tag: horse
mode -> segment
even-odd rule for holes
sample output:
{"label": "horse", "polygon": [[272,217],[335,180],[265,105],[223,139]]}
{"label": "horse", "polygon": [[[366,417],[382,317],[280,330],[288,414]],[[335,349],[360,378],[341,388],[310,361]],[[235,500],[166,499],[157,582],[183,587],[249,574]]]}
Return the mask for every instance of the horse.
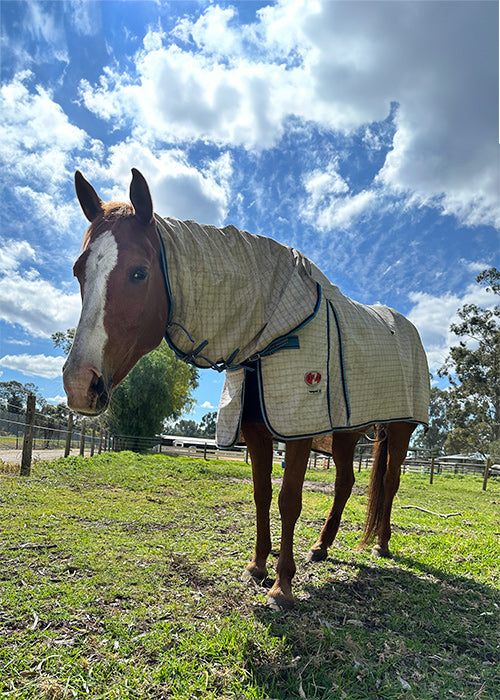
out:
{"label": "horse", "polygon": [[[355,446],[370,424],[376,428],[366,521],[361,546],[372,544],[375,556],[390,557],[391,510],[412,433],[418,424],[425,424],[429,390],[426,359],[415,328],[403,317],[384,307],[364,307],[351,300],[345,318],[336,307],[335,294],[340,293],[304,255],[267,237],[253,237],[232,227],[217,229],[155,215],[150,191],[143,174],[133,168],[129,194],[131,203],[104,202],[79,170],[75,175],[76,195],[89,225],[73,272],[81,287],[82,309],[74,340],[62,373],[69,408],[84,415],[96,416],[108,407],[112,392],[141,357],[158,346],[164,337],[178,356],[198,367],[210,367],[227,373],[219,410],[222,442],[245,442],[251,462],[256,519],[255,549],[243,577],[261,584],[268,576],[267,561],[271,551],[270,517],[273,438],[285,439],[285,463],[278,503],[281,520],[281,541],[274,582],[267,593],[267,605],[281,611],[294,606],[292,583],[296,568],[293,551],[294,529],[302,507],[302,488],[311,449],[333,455],[336,471],[333,503],[322,530],[306,556],[309,563],[325,560],[339,528],[342,514],[355,482],[353,464]],[[352,376],[364,394],[379,373],[376,363],[358,378],[353,347],[369,352],[371,345],[381,345],[381,356],[391,358],[392,346],[408,335],[411,341],[402,354],[411,375],[404,391],[389,388],[388,408],[356,408],[356,397],[348,395]],[[288,430],[287,404],[294,401],[297,391],[290,392],[288,370],[301,344],[307,351],[298,372],[306,368],[300,389],[322,414],[318,430],[310,429],[314,410],[294,405],[296,428]],[[323,314],[330,336],[336,339],[335,351],[327,351],[327,365],[316,357],[317,333],[312,320]],[[364,342],[356,338],[351,346],[342,327],[360,314]],[[227,287],[231,302],[209,301],[210,290]],[[392,381],[382,376],[367,404],[374,403]],[[276,369],[276,357],[287,370],[272,387],[269,373]],[[208,264],[207,280],[199,269],[213,253],[220,256],[214,265]],[[259,310],[246,310],[253,296],[263,289],[266,296],[256,301]],[[413,410],[403,402],[418,393],[420,409]],[[331,369],[334,354],[340,357],[341,368]],[[281,414],[265,394],[268,385]],[[280,307],[283,290],[292,297]],[[256,245],[262,258],[252,257],[252,245]],[[256,285],[251,280],[264,269]],[[278,274],[279,282],[268,282]],[[202,251],[197,236],[204,240]],[[232,259],[235,269],[225,262]]]}

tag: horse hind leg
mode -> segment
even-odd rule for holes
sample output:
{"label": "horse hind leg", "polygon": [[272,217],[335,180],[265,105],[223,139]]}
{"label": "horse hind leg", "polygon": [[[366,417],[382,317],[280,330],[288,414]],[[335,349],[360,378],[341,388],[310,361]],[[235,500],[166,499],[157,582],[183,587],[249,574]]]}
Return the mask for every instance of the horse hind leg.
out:
{"label": "horse hind leg", "polygon": [[352,491],[355,480],[353,467],[354,451],[360,437],[360,433],[350,432],[336,433],[332,438],[332,454],[336,469],[334,500],[329,514],[321,531],[318,539],[308,552],[306,559],[310,562],[318,562],[327,559],[327,550],[332,544],[337,534],[340,524],[343,511]]}
{"label": "horse hind leg", "polygon": [[[395,422],[384,426],[377,426],[377,442],[374,448],[373,463],[370,483],[367,516],[361,547],[368,545],[376,537],[376,543],[373,548],[373,553],[377,556],[390,558],[392,555],[388,545],[391,537],[391,514],[393,501],[399,487],[400,481],[401,467],[407,453],[409,441],[416,425],[405,422]],[[387,434],[382,438],[384,429]]]}

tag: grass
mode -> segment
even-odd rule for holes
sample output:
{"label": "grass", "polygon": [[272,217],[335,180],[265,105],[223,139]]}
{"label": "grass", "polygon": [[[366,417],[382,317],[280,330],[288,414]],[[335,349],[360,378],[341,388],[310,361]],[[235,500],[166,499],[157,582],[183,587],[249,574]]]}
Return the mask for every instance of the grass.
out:
{"label": "grass", "polygon": [[[296,530],[297,573],[295,581],[296,610],[282,615],[265,608],[265,590],[241,583],[240,575],[253,550],[254,520],[249,466],[241,463],[109,453],[93,458],[70,458],[34,465],[31,479],[3,475],[0,480],[0,696],[10,700],[74,698],[175,700],[260,698],[342,700],[455,698],[488,700],[499,696],[499,538],[500,484],[492,478],[483,492],[481,477],[437,476],[432,487],[422,475],[404,474],[394,509],[393,561],[373,560],[368,552],[357,552],[366,504],[367,471],[357,475],[356,490],[348,503],[339,537],[326,563],[303,565],[303,556],[315,538],[331,503],[333,472],[308,472],[302,514]],[[277,506],[273,501],[273,542],[278,543],[279,524]],[[398,506],[416,505],[441,514],[461,513],[448,518]]]}

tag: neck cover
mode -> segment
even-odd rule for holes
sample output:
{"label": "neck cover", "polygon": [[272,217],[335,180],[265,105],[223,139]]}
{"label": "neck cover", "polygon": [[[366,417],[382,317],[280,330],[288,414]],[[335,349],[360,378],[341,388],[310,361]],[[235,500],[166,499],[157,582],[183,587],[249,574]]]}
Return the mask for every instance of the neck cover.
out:
{"label": "neck cover", "polygon": [[313,318],[317,311],[320,297],[320,287],[311,277],[311,263],[302,253],[266,237],[256,236],[229,226],[220,229],[190,221],[155,217],[164,250],[164,269],[170,312],[165,338],[178,357],[200,368],[212,367],[220,371],[238,368],[244,361],[255,360],[285,347],[291,347],[295,341],[293,335]]}

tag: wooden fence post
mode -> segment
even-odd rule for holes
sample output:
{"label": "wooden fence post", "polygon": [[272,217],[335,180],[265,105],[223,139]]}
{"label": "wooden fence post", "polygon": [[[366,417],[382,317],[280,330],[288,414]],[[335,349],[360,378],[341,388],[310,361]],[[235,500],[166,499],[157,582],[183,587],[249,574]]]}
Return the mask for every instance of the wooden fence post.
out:
{"label": "wooden fence post", "polygon": [[82,420],[81,430],[80,449],[80,456],[84,456],[85,440],[85,420]]}
{"label": "wooden fence post", "polygon": [[433,484],[434,473],[435,465],[435,457],[433,454],[431,457],[431,461],[430,480],[430,484]]}
{"label": "wooden fence post", "polygon": [[20,472],[21,476],[30,476],[32,455],[34,430],[35,406],[36,397],[30,393],[27,398],[27,403],[25,423],[21,468]]}
{"label": "wooden fence post", "polygon": [[96,431],[95,427],[92,427],[91,440],[90,455],[91,457],[94,456],[95,446],[95,435]]}
{"label": "wooden fence post", "polygon": [[72,435],[73,425],[73,415],[74,414],[70,413],[68,419],[65,448],[64,457],[68,457],[70,455]]}
{"label": "wooden fence post", "polygon": [[491,459],[488,457],[486,460],[483,477],[483,481],[482,490],[486,490],[487,486],[487,482],[488,480],[491,463]]}

